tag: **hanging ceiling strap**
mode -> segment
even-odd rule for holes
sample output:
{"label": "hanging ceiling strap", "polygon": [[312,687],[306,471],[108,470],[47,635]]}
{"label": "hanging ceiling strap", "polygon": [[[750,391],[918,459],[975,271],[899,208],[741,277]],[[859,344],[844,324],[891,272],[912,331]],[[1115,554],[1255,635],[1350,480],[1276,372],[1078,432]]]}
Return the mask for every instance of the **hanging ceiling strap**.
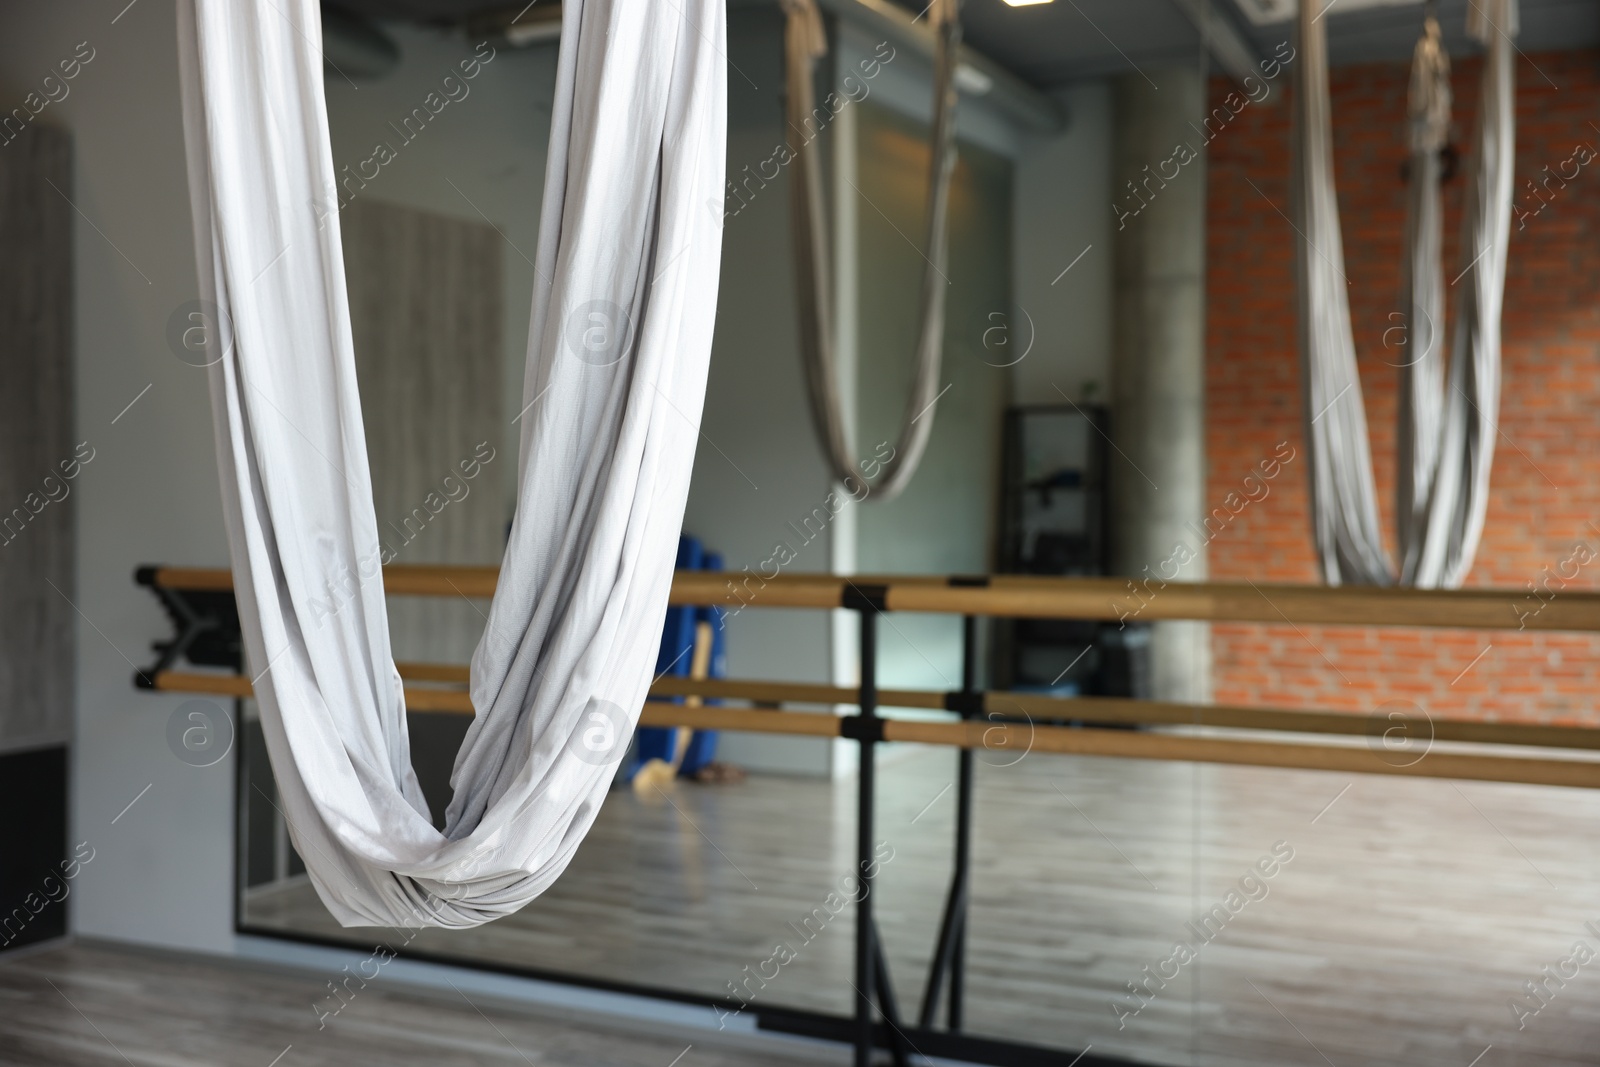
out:
{"label": "hanging ceiling strap", "polygon": [[927,12],[938,40],[934,60],[934,107],[919,314],[915,370],[892,457],[884,465],[876,483],[865,475],[855,458],[853,435],[845,421],[839,387],[833,315],[833,277],[823,200],[813,80],[816,61],[828,51],[826,31],[814,0],[785,0],[786,120],[789,147],[797,160],[791,198],[792,232],[796,249],[801,349],[814,424],[834,479],[870,487],[870,496],[889,500],[905,488],[918,466],[931,434],[938,395],[945,319],[948,203],[956,154],[954,140],[957,93],[954,77],[961,36],[956,0],[935,0]]}

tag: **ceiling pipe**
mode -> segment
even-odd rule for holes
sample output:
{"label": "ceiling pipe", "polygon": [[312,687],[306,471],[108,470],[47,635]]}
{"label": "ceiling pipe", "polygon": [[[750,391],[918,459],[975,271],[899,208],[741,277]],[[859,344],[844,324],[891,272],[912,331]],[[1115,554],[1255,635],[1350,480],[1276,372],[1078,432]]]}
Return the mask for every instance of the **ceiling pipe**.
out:
{"label": "ceiling pipe", "polygon": [[[1067,118],[1064,108],[1054,99],[1033,87],[993,59],[964,44],[960,47],[956,84],[964,94],[981,99],[995,107],[1022,128],[1032,133],[1055,134],[1066,129]],[[935,34],[927,22],[917,20],[907,11],[884,0],[817,0],[818,6],[836,16],[882,36],[895,46],[907,48],[932,63],[935,52]]]}
{"label": "ceiling pipe", "polygon": [[1172,0],[1173,4],[1188,18],[1207,44],[1211,56],[1218,66],[1236,82],[1242,84],[1245,78],[1253,77],[1259,82],[1262,74],[1259,64],[1263,58],[1227,15],[1222,12],[1218,0]]}
{"label": "ceiling pipe", "polygon": [[400,50],[395,41],[371,19],[331,3],[324,3],[321,9],[322,43],[325,71],[331,75],[360,79],[385,77],[400,64]]}
{"label": "ceiling pipe", "polygon": [[[1002,65],[964,44],[960,49],[956,80],[958,90],[971,97],[985,100],[1021,128],[1032,133],[1054,134],[1066,129],[1066,110],[1055,100],[1025,82]],[[935,51],[935,35],[925,21],[918,21],[910,13],[883,0],[818,0],[818,5],[826,11],[888,40],[894,47],[907,49],[932,63]],[[555,41],[560,33],[560,4],[541,4],[523,9],[520,19],[509,21],[506,17],[474,23],[477,32],[492,32],[512,47]],[[745,5],[754,5],[758,0],[744,0]],[[759,0],[764,6],[771,6],[771,0]]]}

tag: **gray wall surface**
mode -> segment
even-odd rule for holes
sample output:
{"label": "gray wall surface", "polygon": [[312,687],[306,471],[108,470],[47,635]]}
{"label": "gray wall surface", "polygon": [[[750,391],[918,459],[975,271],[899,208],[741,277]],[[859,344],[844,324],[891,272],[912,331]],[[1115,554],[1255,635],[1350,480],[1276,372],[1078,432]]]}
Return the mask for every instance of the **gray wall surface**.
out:
{"label": "gray wall surface", "polygon": [[1109,403],[1112,356],[1112,275],[1114,222],[1112,208],[1112,93],[1106,81],[1078,84],[1055,94],[1069,114],[1069,127],[1056,137],[1029,137],[1017,159],[1014,210],[1014,277],[1016,312],[1012,321],[1011,358],[1020,360],[1012,367],[1012,403],[1026,405],[1062,405],[1064,392],[1073,402]]}
{"label": "gray wall surface", "polygon": [[75,492],[86,462],[92,463],[97,451],[73,438],[72,311],[72,209],[58,190],[71,188],[71,139],[62,129],[33,126],[0,148],[0,607],[0,752],[62,742],[71,737],[75,629],[73,565]]}
{"label": "gray wall surface", "polygon": [[[1002,415],[1010,383],[1009,356],[999,338],[1011,306],[1011,198],[1013,166],[1005,157],[968,142],[960,142],[951,187],[946,275],[948,285],[940,388],[944,390],[933,410],[915,417],[934,419],[929,445],[915,476],[902,495],[890,501],[868,500],[859,509],[857,563],[863,573],[979,573],[991,569],[996,525]],[[870,456],[881,443],[893,443],[905,413],[919,315],[918,292],[926,262],[917,244],[923,232],[929,154],[926,124],[868,102],[861,107],[858,175],[861,260],[858,381],[858,452]],[[882,628],[878,676],[882,685],[942,689],[960,687],[960,620],[952,616],[898,616]]]}

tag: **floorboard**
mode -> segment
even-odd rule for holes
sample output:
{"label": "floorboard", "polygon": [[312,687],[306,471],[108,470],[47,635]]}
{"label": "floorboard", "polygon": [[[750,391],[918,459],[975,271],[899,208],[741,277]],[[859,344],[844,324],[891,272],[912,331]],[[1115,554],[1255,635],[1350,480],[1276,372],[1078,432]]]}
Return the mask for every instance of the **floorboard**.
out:
{"label": "floorboard", "polygon": [[9,1067],[502,1067],[794,1067],[818,1061],[721,1049],[711,1037],[643,1034],[635,1027],[609,1026],[464,996],[456,1000],[382,984],[382,977],[355,991],[344,1009],[321,1025],[312,1005],[325,996],[327,975],[283,973],[232,963],[90,944],[0,960],[0,1066]]}
{"label": "floorboard", "polygon": [[[1576,790],[1153,762],[979,753],[974,894],[968,957],[967,1029],[981,1034],[1172,1064],[1492,1067],[1593,1064],[1600,1035],[1600,957],[1571,976],[1519,1030],[1509,1001],[1584,940],[1599,956],[1600,878],[1600,795]],[[411,946],[433,953],[713,994],[737,987],[753,1003],[848,1013],[851,931],[849,909],[805,940],[801,923],[850,872],[854,846],[854,784],[758,775],[742,786],[681,786],[669,797],[646,802],[625,791],[612,794],[566,877],[521,913],[474,931],[422,931]],[[895,853],[883,868],[877,908],[902,1006],[917,1004],[947,886],[953,811],[954,753],[916,748],[881,769],[879,836]],[[340,931],[304,883],[253,896],[246,910],[251,923],[372,944],[381,931]],[[1188,922],[1217,904],[1280,841],[1294,854],[1208,943],[1185,931]],[[1119,1017],[1112,1004],[1140,1005],[1127,986],[1167,958],[1180,937],[1196,944],[1196,957],[1133,1015]],[[748,978],[782,941],[798,951],[769,981]]]}

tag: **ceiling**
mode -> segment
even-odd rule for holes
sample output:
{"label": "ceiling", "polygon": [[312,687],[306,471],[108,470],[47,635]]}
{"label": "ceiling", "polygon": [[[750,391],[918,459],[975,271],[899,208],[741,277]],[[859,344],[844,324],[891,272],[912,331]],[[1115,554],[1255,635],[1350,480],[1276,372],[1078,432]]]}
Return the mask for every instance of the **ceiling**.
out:
{"label": "ceiling", "polygon": [[[1014,8],[1000,0],[962,0],[962,18],[966,42],[1039,87],[1196,59],[1200,36],[1184,7],[1201,7],[1207,0],[1059,0]],[[1336,0],[1326,14],[1332,63],[1407,59],[1415,41],[1422,11],[1420,0]],[[1520,0],[1520,32],[1516,43],[1525,52],[1600,47],[1600,0]],[[347,9],[374,17],[434,23],[458,22],[492,13],[516,14],[520,4],[507,5],[506,0],[326,0]],[[1259,56],[1267,56],[1293,33],[1294,0],[1208,0]],[[1440,20],[1451,55],[1467,55],[1480,49],[1465,33],[1466,16],[1474,0],[1440,0]],[[928,0],[891,0],[916,13]]]}
{"label": "ceiling", "polygon": [[[1051,3],[1013,8],[998,0],[965,0],[961,9],[966,41],[1035,85],[1045,86],[1082,78],[1129,72],[1139,67],[1193,61],[1201,40],[1194,24],[1175,0],[1055,0]],[[1331,63],[1409,59],[1423,15],[1421,3],[1379,3],[1339,0],[1326,13]],[[1600,3],[1595,0],[1521,0],[1518,45],[1524,52],[1600,47]],[[1214,5],[1263,58],[1294,35],[1294,3],[1284,0],[1213,0]],[[1464,31],[1471,0],[1441,0],[1438,14],[1450,54],[1463,55],[1482,50]],[[1245,11],[1277,13],[1278,21],[1255,21]],[[910,0],[895,0],[908,7]]]}

